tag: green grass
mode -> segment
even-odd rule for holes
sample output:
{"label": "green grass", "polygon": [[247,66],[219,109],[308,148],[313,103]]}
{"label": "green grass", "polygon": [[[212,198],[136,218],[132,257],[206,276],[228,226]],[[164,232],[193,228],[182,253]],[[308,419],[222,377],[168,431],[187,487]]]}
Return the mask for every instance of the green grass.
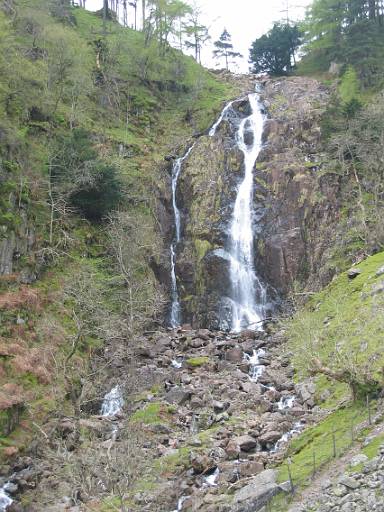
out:
{"label": "green grass", "polygon": [[142,409],[135,412],[131,417],[131,421],[141,423],[148,425],[163,422],[169,420],[169,412],[167,407],[161,403],[155,402],[147,405]]}
{"label": "green grass", "polygon": [[[382,368],[384,364],[384,354],[382,350],[382,335],[384,324],[384,293],[373,294],[374,288],[384,281],[384,276],[376,276],[376,271],[384,265],[384,253],[379,253],[358,264],[361,274],[352,280],[348,278],[347,271],[341,274],[321,292],[313,295],[305,307],[294,316],[288,327],[288,347],[293,353],[293,363],[300,377],[305,377],[311,369],[312,361],[318,359],[324,365],[335,371],[346,370],[353,372],[360,381],[362,392],[370,392],[369,379],[382,383]],[[327,388],[331,393],[327,406],[335,405],[340,399],[348,396],[348,389],[345,385],[332,382],[322,376],[317,378],[317,397]]]}
{"label": "green grass", "polygon": [[204,365],[208,363],[209,361],[209,357],[203,356],[199,357],[196,357],[187,359],[186,362],[187,366],[191,367],[192,368],[196,368]]}
{"label": "green grass", "polygon": [[[291,441],[286,457],[290,457],[291,463],[291,471],[294,484],[301,486],[309,484],[313,473],[313,456],[315,453],[316,470],[318,470],[326,464],[333,460],[334,456],[333,441],[333,431],[335,436],[336,446],[336,456],[338,457],[344,453],[353,443],[352,438],[352,426],[353,431],[354,440],[363,434],[357,430],[358,425],[367,419],[367,411],[365,405],[360,402],[352,403],[345,407],[341,408],[330,414],[323,420],[317,424],[308,428],[299,436]],[[289,477],[287,463],[287,458],[284,463],[279,467],[278,478],[279,482],[287,481]]]}

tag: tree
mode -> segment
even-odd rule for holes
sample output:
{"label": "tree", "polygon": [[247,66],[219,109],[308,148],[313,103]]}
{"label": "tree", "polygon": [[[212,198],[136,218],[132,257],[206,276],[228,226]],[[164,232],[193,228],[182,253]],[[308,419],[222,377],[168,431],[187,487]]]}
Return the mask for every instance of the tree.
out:
{"label": "tree", "polygon": [[201,61],[201,50],[203,45],[209,40],[211,36],[209,34],[208,29],[205,25],[201,24],[200,18],[201,14],[200,10],[197,8],[193,8],[186,21],[184,28],[187,38],[184,45],[188,48],[193,49],[195,56],[195,60],[200,63]]}
{"label": "tree", "polygon": [[253,42],[250,52],[250,62],[253,66],[250,70],[255,73],[268,73],[272,75],[285,75],[292,71],[295,64],[295,54],[301,43],[301,35],[298,26],[294,25],[275,23],[273,27],[269,32]]}
{"label": "tree", "polygon": [[384,51],[384,12],[382,0],[315,0],[309,10],[303,26],[306,43],[304,49],[306,55],[303,61],[308,70],[315,71],[319,70],[326,71],[332,62],[344,63],[353,65],[358,72],[359,77],[363,84],[369,87],[382,82]]}
{"label": "tree", "polygon": [[233,51],[233,45],[231,41],[231,36],[225,27],[219,39],[220,40],[215,41],[213,45],[217,48],[213,52],[214,58],[225,58],[226,69],[229,70],[229,59],[233,59],[243,57],[240,53]]}
{"label": "tree", "polygon": [[66,198],[70,204],[83,214],[89,220],[98,222],[107,214],[116,208],[121,198],[121,187],[116,168],[97,159],[97,154],[91,143],[90,136],[84,129],[74,129],[69,136],[59,137],[56,144],[57,148],[54,153],[54,157],[50,163],[50,177],[52,184],[53,196]]}

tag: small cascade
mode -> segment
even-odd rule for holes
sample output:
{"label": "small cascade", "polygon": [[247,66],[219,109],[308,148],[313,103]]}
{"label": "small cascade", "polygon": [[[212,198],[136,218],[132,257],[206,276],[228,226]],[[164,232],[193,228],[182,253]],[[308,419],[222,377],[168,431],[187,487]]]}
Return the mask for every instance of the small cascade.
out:
{"label": "small cascade", "polygon": [[283,396],[278,403],[278,409],[280,410],[284,410],[292,408],[295,401],[295,397],[293,396]]}
{"label": "small cascade", "polygon": [[121,389],[119,385],[116,385],[110,392],[105,395],[101,408],[100,414],[105,417],[112,417],[117,415],[122,409],[124,402],[122,395]]}
{"label": "small cascade", "polygon": [[11,498],[7,492],[8,487],[11,483],[7,482],[0,488],[0,512],[6,512],[7,508],[13,503],[13,499]]}
{"label": "small cascade", "polygon": [[216,468],[208,474],[204,479],[205,483],[204,485],[206,485],[211,487],[215,487],[219,484],[217,482],[220,475],[220,471],[219,468]]}
{"label": "small cascade", "polygon": [[178,359],[173,359],[171,362],[171,366],[176,369],[181,369],[183,365],[183,361],[181,361]]}
{"label": "small cascade", "polygon": [[216,134],[216,131],[219,126],[224,119],[225,119],[227,114],[231,108],[235,100],[233,100],[226,105],[222,111],[221,114],[218,119],[214,124],[209,131],[209,136],[212,137]]}
{"label": "small cascade", "polygon": [[299,433],[303,430],[303,426],[300,422],[296,422],[293,427],[290,431],[285,433],[275,444],[271,450],[271,453],[275,453],[291,439],[294,435]]}
{"label": "small cascade", "polygon": [[175,235],[172,243],[170,249],[171,277],[171,296],[172,304],[171,302],[170,323],[171,327],[178,327],[181,322],[181,310],[177,285],[176,268],[176,248],[181,239],[181,218],[180,211],[177,205],[176,195],[178,180],[182,167],[183,162],[188,158],[194,146],[194,143],[182,157],[175,160],[172,171],[172,203],[174,215],[175,231]]}
{"label": "small cascade", "polygon": [[237,144],[244,156],[244,178],[239,187],[235,203],[230,232],[229,252],[231,256],[230,263],[230,274],[232,294],[232,331],[239,332],[247,328],[255,330],[262,330],[262,321],[265,317],[266,291],[255,271],[254,264],[253,211],[252,205],[253,201],[253,172],[255,164],[262,147],[262,138],[264,123],[264,118],[257,94],[249,94],[249,101],[251,108],[251,114],[240,122],[237,134]]}
{"label": "small cascade", "polygon": [[173,512],[182,512],[184,502],[189,499],[189,496],[183,496],[178,500],[177,509]]}
{"label": "small cascade", "polygon": [[259,350],[254,350],[252,356],[248,354],[244,353],[244,358],[250,365],[249,373],[249,377],[251,381],[257,383],[259,378],[262,374],[264,370],[264,366],[260,364],[260,357],[265,355],[265,349],[257,349]]}

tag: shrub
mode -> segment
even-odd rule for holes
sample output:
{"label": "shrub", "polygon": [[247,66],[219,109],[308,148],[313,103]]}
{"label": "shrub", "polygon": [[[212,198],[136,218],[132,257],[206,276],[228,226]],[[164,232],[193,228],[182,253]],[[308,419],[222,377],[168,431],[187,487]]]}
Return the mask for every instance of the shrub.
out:
{"label": "shrub", "polygon": [[100,221],[104,216],[117,207],[121,197],[121,185],[117,175],[116,167],[107,164],[99,159],[90,139],[90,134],[82,129],[76,129],[68,136],[58,138],[55,145],[51,169],[51,179],[56,194],[63,196],[90,221]]}

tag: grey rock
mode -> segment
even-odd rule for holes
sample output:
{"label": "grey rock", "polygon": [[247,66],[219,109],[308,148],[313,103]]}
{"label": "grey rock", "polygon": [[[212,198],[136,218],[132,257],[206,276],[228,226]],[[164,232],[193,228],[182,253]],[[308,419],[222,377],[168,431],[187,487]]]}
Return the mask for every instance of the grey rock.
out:
{"label": "grey rock", "polygon": [[233,441],[239,446],[241,450],[247,452],[253,449],[257,446],[257,442],[254,438],[249,435],[244,435],[242,436],[236,437]]}
{"label": "grey rock", "polygon": [[257,512],[274,496],[280,492],[279,486],[276,483],[276,472],[269,468],[253,478],[250,483],[236,492],[234,498],[234,506],[236,507],[230,510],[235,510],[238,512]]}
{"label": "grey rock", "polygon": [[360,464],[364,463],[368,461],[368,457],[364,454],[362,453],[355,456],[351,459],[350,464],[353,468],[354,467]]}
{"label": "grey rock", "polygon": [[351,268],[348,272],[347,274],[349,279],[354,279],[362,273],[361,269],[357,268]]}
{"label": "grey rock", "polygon": [[182,405],[186,403],[191,398],[192,394],[190,390],[188,390],[178,387],[174,387],[165,395],[164,399],[169,403],[180,405]]}

